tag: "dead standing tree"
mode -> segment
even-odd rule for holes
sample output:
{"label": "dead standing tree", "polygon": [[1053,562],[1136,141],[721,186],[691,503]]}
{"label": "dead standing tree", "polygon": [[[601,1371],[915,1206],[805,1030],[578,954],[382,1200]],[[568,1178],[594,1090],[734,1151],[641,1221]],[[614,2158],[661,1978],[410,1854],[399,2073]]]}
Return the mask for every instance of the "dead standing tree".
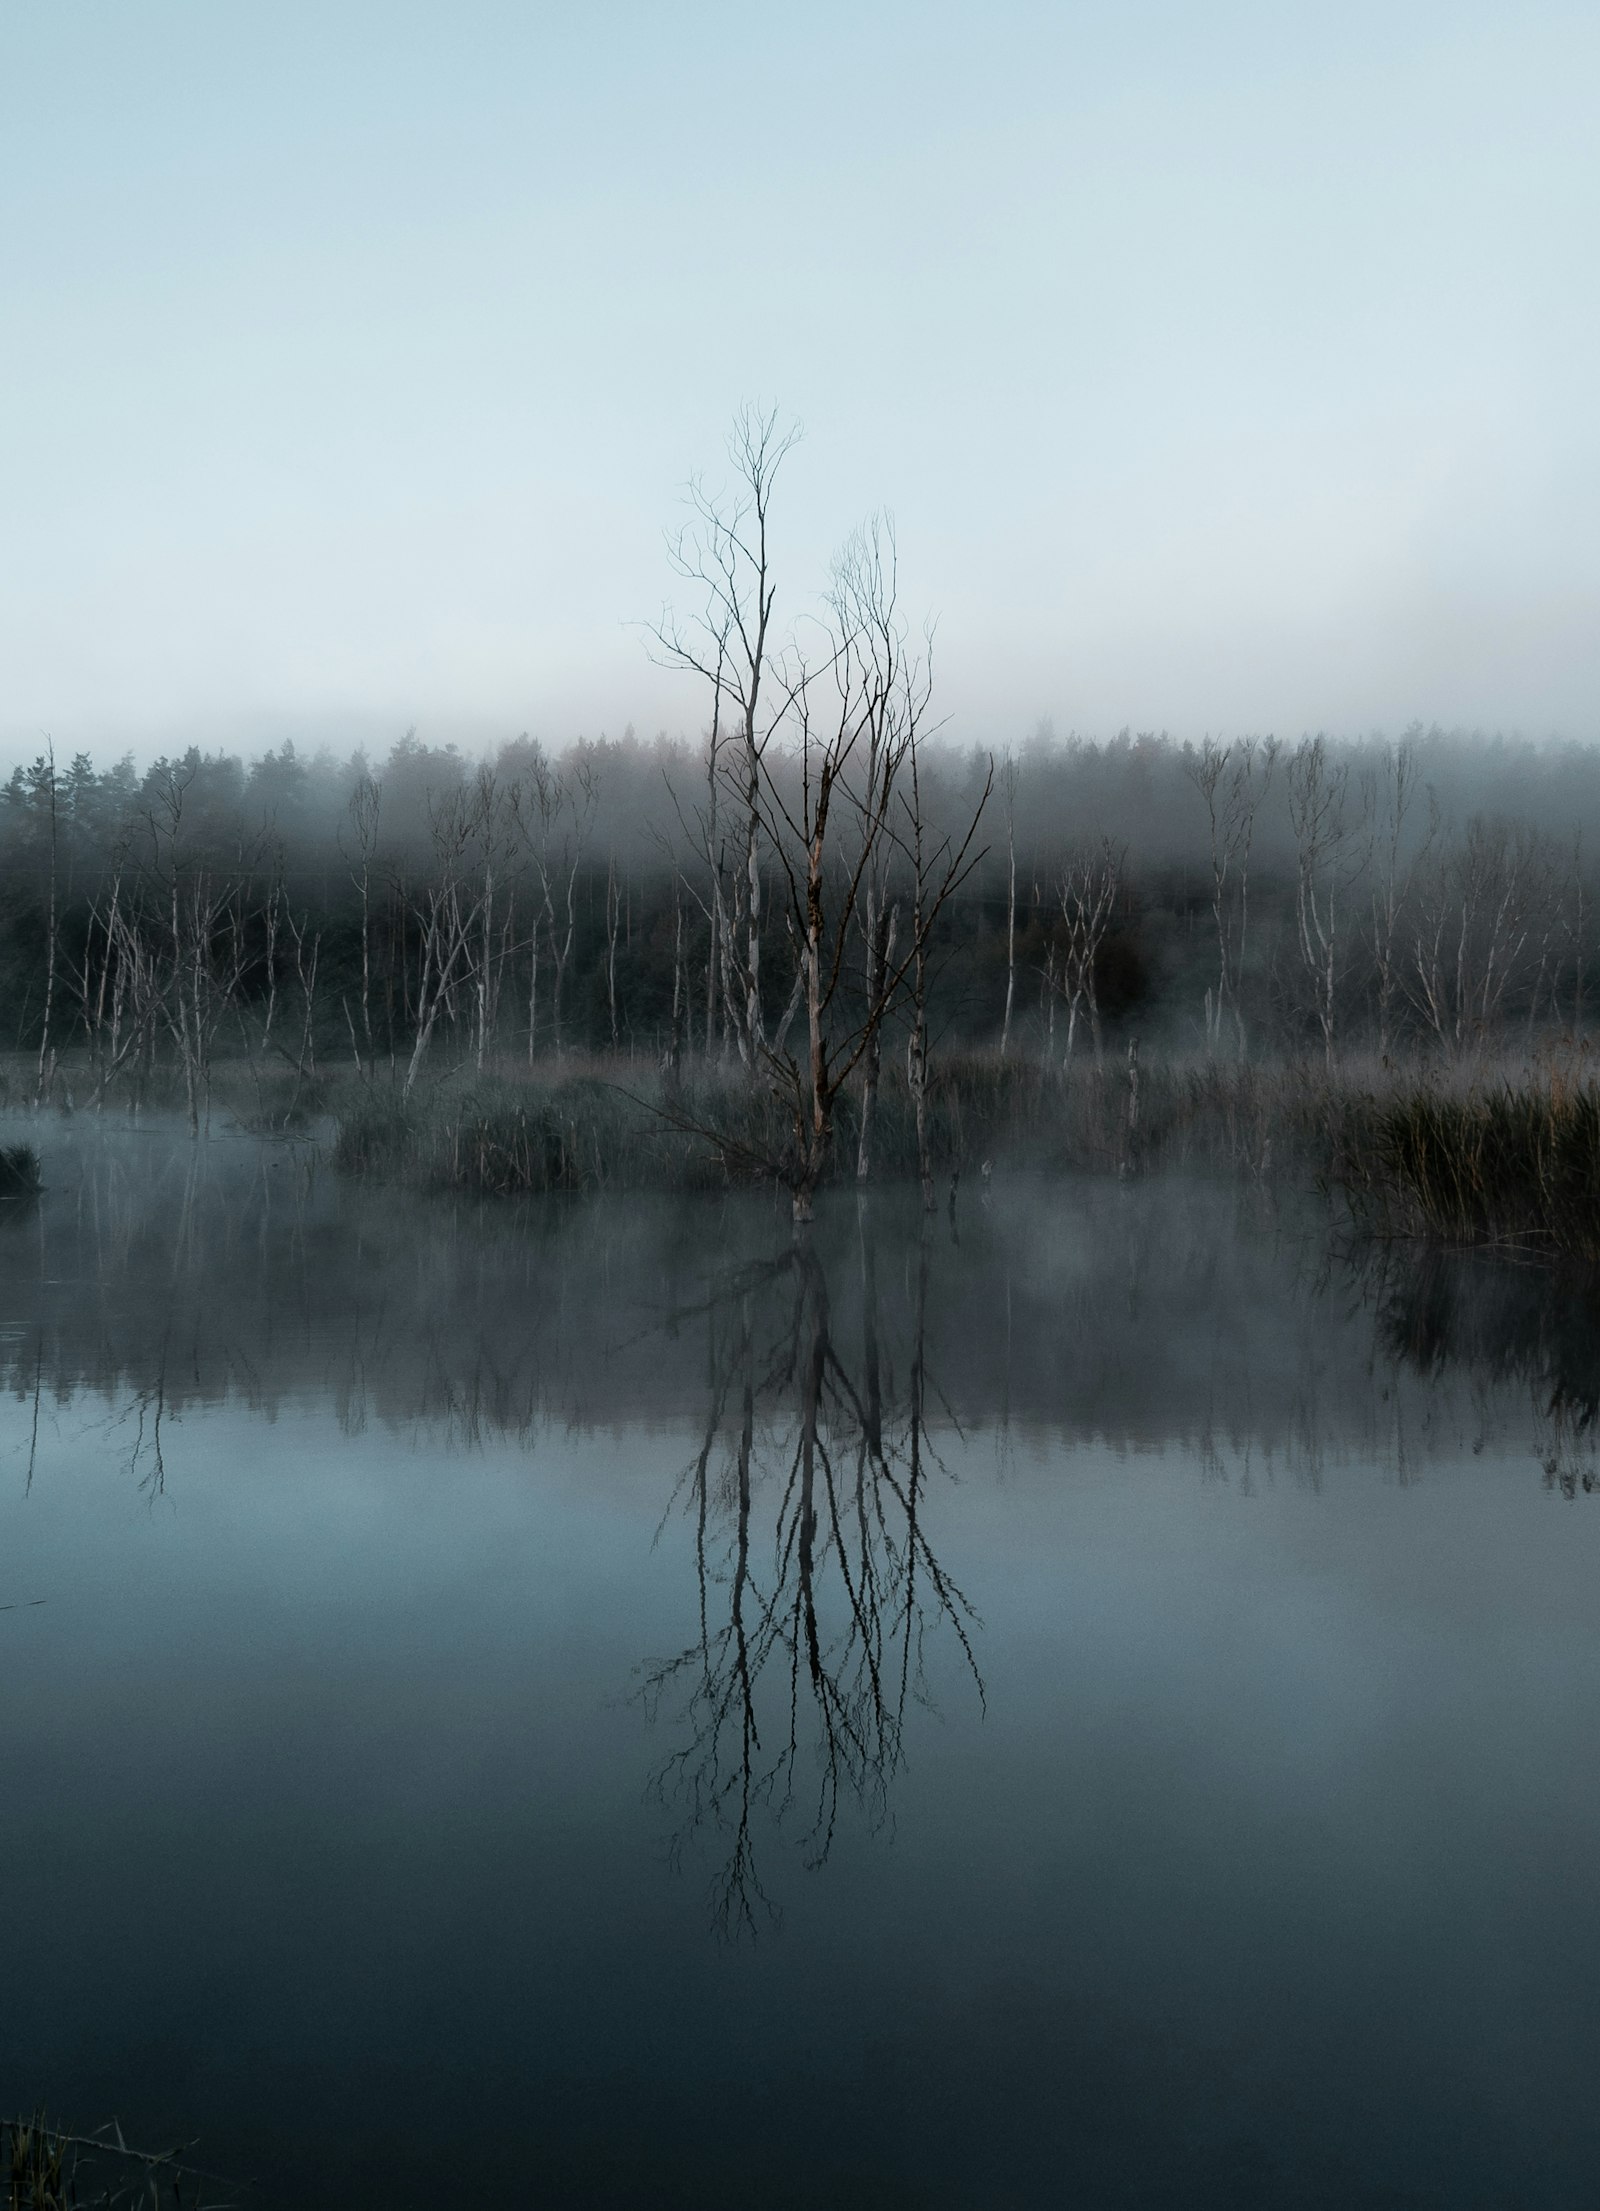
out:
{"label": "dead standing tree", "polygon": [[1525,827],[1476,817],[1469,823],[1461,846],[1430,868],[1418,897],[1408,986],[1417,1012],[1441,1048],[1463,1055],[1484,1042],[1527,976],[1529,946],[1547,932],[1555,897],[1555,871],[1546,843]]}
{"label": "dead standing tree", "polygon": [[[993,773],[960,844],[926,835],[918,783],[909,802],[899,787],[902,767],[913,762],[929,703],[931,650],[913,652],[899,608],[894,533],[881,518],[851,539],[833,567],[822,652],[811,659],[774,635],[769,521],[773,481],[796,433],[780,430],[776,415],[745,411],[728,445],[739,483],[732,499],[713,499],[698,482],[690,487],[694,521],[671,544],[674,568],[704,592],[704,608],[686,624],[669,610],[651,634],[666,664],[697,673],[712,689],[710,788],[717,798],[719,759],[734,754],[721,794],[733,800],[743,836],[743,862],[720,936],[727,964],[726,1015],[747,1072],[766,1077],[793,1128],[788,1152],[776,1157],[729,1131],[682,1121],[719,1150],[788,1182],[796,1223],[808,1222],[829,1159],[839,1098],[866,1061],[869,1122],[857,1169],[870,1162],[870,1107],[883,1026],[913,977],[923,1015],[930,935],[945,904],[974,863],[970,853]],[[787,933],[795,956],[795,989],[774,1037],[767,1036],[761,1001],[762,855],[783,885]],[[910,942],[897,945],[892,871],[910,863],[916,892]],[[711,808],[702,819],[713,880],[713,941],[719,936],[721,860]],[[868,946],[860,994],[847,987],[847,954],[863,928]],[[785,1047],[791,1019],[803,1008],[806,1038],[803,1061]]]}
{"label": "dead standing tree", "polygon": [[1395,1041],[1396,1016],[1402,988],[1401,922],[1409,903],[1414,878],[1438,830],[1435,814],[1420,848],[1408,854],[1408,821],[1416,794],[1417,767],[1415,749],[1409,737],[1402,737],[1392,749],[1386,748],[1377,776],[1369,782],[1365,796],[1375,854],[1375,869],[1371,892],[1371,944],[1376,985],[1377,1045],[1380,1057],[1386,1060]]}
{"label": "dead standing tree", "polygon": [[[156,1023],[165,1026],[179,1051],[191,1134],[199,1135],[202,1113],[209,1114],[212,1046],[219,1023],[234,1003],[246,966],[243,902],[249,867],[242,851],[232,875],[205,864],[205,856],[191,844],[184,822],[187,793],[196,769],[190,762],[158,768],[140,829],[149,851],[139,870],[144,899],[121,910],[130,971],[147,993],[152,1019],[144,1031],[145,1052],[153,1059]],[[142,925],[143,941],[135,951],[126,941]]]}
{"label": "dead standing tree", "polygon": [[[358,1075],[370,1079],[375,1061],[371,1013],[372,921],[372,876],[377,854],[382,805],[382,784],[372,776],[362,755],[348,810],[355,840],[355,855],[349,859],[350,879],[360,901],[361,1038],[365,1045],[365,1065],[347,1001],[345,1007]],[[341,834],[340,850],[345,851]]]}
{"label": "dead standing tree", "polygon": [[1296,936],[1329,1075],[1334,1072],[1336,1027],[1345,936],[1342,909],[1343,896],[1363,868],[1368,853],[1348,812],[1349,764],[1330,760],[1324,737],[1303,739],[1290,758],[1287,776],[1288,815],[1296,849]]}
{"label": "dead standing tree", "polygon": [[1103,838],[1097,847],[1077,853],[1068,862],[1057,885],[1063,920],[1061,986],[1067,1005],[1066,1061],[1071,1059],[1080,1012],[1088,1015],[1096,1066],[1102,1061],[1102,1035],[1098,996],[1098,963],[1101,947],[1114,914],[1123,874],[1126,850]]}
{"label": "dead standing tree", "polygon": [[478,832],[478,794],[457,787],[429,799],[429,824],[433,849],[433,874],[413,906],[421,940],[412,1050],[402,1092],[408,1097],[415,1084],[440,1015],[453,1006],[457,989],[470,972],[472,944],[481,909],[482,891],[472,894],[475,869],[469,874]]}
{"label": "dead standing tree", "polygon": [[1213,917],[1218,941],[1218,979],[1215,992],[1206,991],[1206,1046],[1213,1054],[1219,1049],[1225,1016],[1231,1011],[1241,1063],[1246,1056],[1246,1034],[1241,997],[1249,918],[1249,867],[1257,813],[1270,785],[1278,749],[1276,740],[1242,740],[1225,745],[1207,738],[1198,754],[1186,755],[1187,771],[1206,808],[1209,830]]}
{"label": "dead standing tree", "polygon": [[1016,877],[1015,822],[1019,777],[1019,768],[1014,756],[1008,753],[999,773],[1005,799],[1007,847],[1007,975],[1003,1019],[999,1051],[1002,1062],[1007,1058],[1012,1021],[1016,968]]}
{"label": "dead standing tree", "polygon": [[[806,1064],[773,1047],[764,1056],[792,1118],[795,1146],[788,1174],[796,1224],[808,1223],[828,1165],[838,1102],[909,986],[913,1002],[913,1040],[924,1090],[919,1125],[926,1128],[926,990],[932,934],[943,908],[980,858],[971,851],[992,783],[992,769],[960,843],[931,835],[923,813],[919,752],[931,694],[931,634],[920,653],[911,650],[897,606],[895,568],[870,550],[883,537],[870,529],[842,557],[852,584],[834,595],[826,670],[799,669],[788,684],[797,735],[798,793],[788,797],[785,776],[764,773],[758,788],[764,823],[782,872],[806,1024]],[[843,989],[847,954],[873,872],[897,857],[909,865],[912,880],[911,929],[898,960],[887,956],[858,1001]],[[818,676],[831,678],[832,696],[823,715]]]}
{"label": "dead standing tree", "polygon": [[[515,907],[508,887],[503,914],[496,899],[509,872],[514,826],[509,793],[492,769],[481,764],[473,783],[476,854],[481,887],[477,903],[477,950],[474,979],[474,1047],[476,1072],[481,1076],[496,1033],[501,984]],[[500,944],[495,943],[495,922],[500,921]]]}
{"label": "dead standing tree", "polygon": [[532,1066],[536,1049],[540,928],[544,929],[552,973],[552,1042],[558,1060],[562,1052],[562,1000],[565,977],[576,935],[578,878],[598,800],[598,783],[591,764],[580,759],[566,777],[557,774],[540,754],[536,756],[526,782],[513,786],[509,795],[511,819],[531,857],[536,877],[535,907],[530,954],[528,1057]]}
{"label": "dead standing tree", "polygon": [[928,698],[927,672],[912,664],[898,607],[897,550],[892,521],[880,517],[852,538],[836,562],[831,597],[837,635],[861,664],[859,739],[861,758],[860,828],[864,843],[858,915],[864,951],[863,1002],[869,1016],[863,1054],[856,1174],[860,1183],[869,1179],[875,1116],[880,1082],[885,986],[894,957],[900,908],[893,881],[897,855],[893,839],[884,833],[895,785]]}
{"label": "dead standing tree", "polygon": [[[665,664],[695,674],[710,686],[712,710],[708,772],[710,799],[705,824],[713,903],[712,964],[725,960],[725,1005],[741,1062],[753,1079],[762,1070],[766,1037],[762,1005],[762,851],[767,809],[763,800],[764,760],[773,732],[787,717],[790,701],[775,677],[772,619],[776,592],[768,546],[771,504],[778,471],[800,432],[780,423],[777,412],[744,408],[736,418],[727,445],[736,481],[730,494],[714,494],[697,476],[687,491],[692,519],[670,540],[669,557],[678,576],[702,595],[700,607],[683,618],[669,607],[650,633]],[[718,787],[732,802],[741,857],[732,879],[731,913],[724,910]]]}

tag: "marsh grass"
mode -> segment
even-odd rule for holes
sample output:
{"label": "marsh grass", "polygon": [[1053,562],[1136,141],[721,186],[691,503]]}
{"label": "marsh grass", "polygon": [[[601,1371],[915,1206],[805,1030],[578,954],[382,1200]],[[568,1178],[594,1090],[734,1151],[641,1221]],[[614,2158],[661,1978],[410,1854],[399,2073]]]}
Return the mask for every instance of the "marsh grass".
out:
{"label": "marsh grass", "polygon": [[[345,1171],[420,1187],[499,1194],[616,1189],[691,1189],[784,1180],[796,1152],[792,1122],[781,1101],[728,1068],[700,1068],[669,1085],[651,1071],[580,1062],[566,1073],[445,1080],[407,1099],[388,1085],[347,1085],[333,1100],[335,1162]],[[1296,1070],[1193,1061],[1153,1062],[1140,1069],[1136,1115],[1124,1063],[1049,1069],[988,1053],[949,1058],[936,1073],[930,1100],[933,1158],[940,1177],[952,1182],[988,1166],[1130,1174],[1173,1165],[1224,1167],[1260,1176],[1290,1159],[1326,1164],[1331,1103],[1326,1086]],[[874,1180],[893,1183],[917,1178],[915,1109],[902,1071],[886,1068],[873,1131]],[[828,1179],[847,1184],[855,1178],[860,1102],[845,1096],[837,1112]]]}
{"label": "marsh grass", "polygon": [[1367,1100],[1347,1117],[1336,1165],[1338,1177],[1368,1224],[1388,1234],[1428,1238],[1453,1244],[1522,1247],[1600,1265],[1600,1084],[1554,1065],[1509,1081],[1481,1082],[1460,1090],[1422,1082],[1389,1098]]}
{"label": "marsh grass", "polygon": [[[991,1051],[951,1052],[936,1064],[930,1100],[934,1168],[947,1186],[989,1169],[1134,1175],[1172,1169],[1317,1183],[1341,1192],[1369,1232],[1467,1245],[1521,1245],[1600,1265],[1600,1083],[1579,1049],[1541,1059],[1399,1064],[1353,1056],[1330,1074],[1320,1061],[1154,1053],[1139,1065],[1136,1094],[1120,1054],[1052,1066]],[[750,1085],[734,1066],[693,1063],[671,1082],[643,1057],[574,1053],[559,1065],[446,1071],[408,1096],[383,1074],[366,1081],[341,1068],[304,1078],[291,1069],[219,1068],[214,1094],[218,1123],[268,1133],[332,1130],[333,1159],[344,1172],[412,1187],[496,1196],[611,1190],[688,1191],[784,1181],[797,1150],[791,1116],[767,1085]],[[915,1181],[918,1154],[912,1101],[897,1052],[887,1057],[871,1145],[875,1182]],[[0,1149],[0,1199],[27,1199],[40,1189],[39,1153],[28,1144]],[[859,1132],[859,1099],[840,1099],[827,1180],[853,1183]],[[21,1081],[0,1070],[0,1098],[23,1104]]]}
{"label": "marsh grass", "polygon": [[42,1186],[39,1154],[30,1144],[0,1147],[0,1201],[28,1200],[38,1196]]}
{"label": "marsh grass", "polygon": [[150,2153],[129,2148],[114,2125],[93,2136],[78,2135],[50,2122],[42,2112],[0,2121],[0,2173],[5,2211],[167,2211],[227,2211],[224,2183],[186,2163],[181,2152]]}

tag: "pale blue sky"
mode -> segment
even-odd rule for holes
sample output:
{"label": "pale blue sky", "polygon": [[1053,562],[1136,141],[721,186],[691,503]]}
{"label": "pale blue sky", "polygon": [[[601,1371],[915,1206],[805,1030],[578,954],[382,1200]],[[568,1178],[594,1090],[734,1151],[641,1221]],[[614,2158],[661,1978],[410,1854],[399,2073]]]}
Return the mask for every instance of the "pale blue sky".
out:
{"label": "pale blue sky", "polygon": [[895,510],[911,597],[939,613],[943,703],[959,736],[1003,744],[1049,714],[1059,729],[1395,728],[1413,716],[1600,738],[1600,154],[1600,12],[1592,4],[1090,5],[407,5],[404,0],[0,0],[0,751],[271,738],[386,738],[414,720],[433,738],[694,726],[700,701],[649,663],[635,630],[669,589],[661,538],[688,470],[717,463],[725,420],[743,397],[771,398],[805,423],[780,510],[780,590],[791,613],[812,603],[831,545],[870,508]]}

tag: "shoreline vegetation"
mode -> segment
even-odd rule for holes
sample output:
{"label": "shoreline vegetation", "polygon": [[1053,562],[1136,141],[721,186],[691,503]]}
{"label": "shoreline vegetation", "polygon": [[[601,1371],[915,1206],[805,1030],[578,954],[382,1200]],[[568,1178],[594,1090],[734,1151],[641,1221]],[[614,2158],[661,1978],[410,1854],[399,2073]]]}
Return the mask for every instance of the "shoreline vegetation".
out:
{"label": "shoreline vegetation", "polygon": [[[986,1191],[994,1174],[1093,1173],[1124,1179],[1176,1169],[1233,1175],[1260,1187],[1317,1185],[1340,1204],[1359,1231],[1376,1239],[1510,1250],[1600,1269],[1600,1070],[1567,1038],[1533,1058],[1436,1066],[1353,1059],[1329,1070],[1317,1060],[1242,1062],[1200,1054],[1142,1056],[1135,1041],[1119,1057],[1046,1066],[985,1051],[946,1052],[933,1072],[921,1106],[898,1066],[882,1069],[874,1102],[872,1176],[860,1177],[860,1098],[841,1094],[825,1154],[810,1164],[813,1189],[912,1185],[931,1173],[941,1203]],[[665,1068],[642,1057],[589,1052],[531,1071],[514,1060],[442,1071],[422,1086],[336,1068],[307,1083],[285,1070],[267,1078],[242,1057],[219,1060],[212,1070],[212,1128],[315,1138],[340,1173],[417,1190],[489,1198],[609,1192],[717,1191],[771,1185],[790,1192],[801,1169],[783,1099],[725,1062]],[[0,1202],[26,1202],[40,1192],[42,1139],[0,1148]],[[183,1112],[183,1092],[170,1074],[124,1108],[137,1116]],[[75,1113],[76,1078],[93,1088],[88,1061],[60,1061],[54,1111]],[[0,1102],[28,1112],[27,1068],[0,1069]]]}

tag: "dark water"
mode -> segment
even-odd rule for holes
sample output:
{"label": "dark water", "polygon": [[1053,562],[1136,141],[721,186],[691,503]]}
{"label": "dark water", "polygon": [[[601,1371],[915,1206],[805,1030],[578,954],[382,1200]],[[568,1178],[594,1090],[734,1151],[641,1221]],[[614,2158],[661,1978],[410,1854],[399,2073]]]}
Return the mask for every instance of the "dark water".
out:
{"label": "dark water", "polygon": [[46,1202],[0,1235],[0,1879],[0,2100],[178,2141],[271,2204],[1591,2206],[1599,2196],[1600,1497],[1590,1495],[1598,1330],[1581,1295],[1518,1270],[1351,1260],[1317,1213],[1205,1185],[1005,1187],[930,1230],[898,1200],[837,1204],[802,1253],[765,1200],[480,1213],[354,1193],[285,1151],[48,1136]]}

